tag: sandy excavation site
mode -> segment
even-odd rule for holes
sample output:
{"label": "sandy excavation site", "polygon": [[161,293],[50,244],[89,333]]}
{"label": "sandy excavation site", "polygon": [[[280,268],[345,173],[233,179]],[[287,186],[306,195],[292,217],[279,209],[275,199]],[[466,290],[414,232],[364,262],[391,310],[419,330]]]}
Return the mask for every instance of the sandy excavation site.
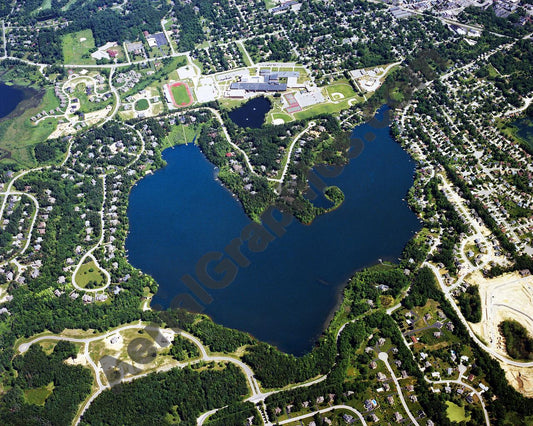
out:
{"label": "sandy excavation site", "polygon": [[[522,277],[518,272],[507,274],[491,279],[485,279],[479,271],[468,278],[470,283],[478,285],[482,304],[482,321],[477,324],[470,324],[475,333],[493,350],[507,357],[504,340],[498,329],[499,324],[506,319],[515,320],[527,329],[533,337],[533,276]],[[533,396],[533,367],[515,367],[501,362],[502,367],[506,371],[506,375],[511,384],[518,390],[527,396]]]}

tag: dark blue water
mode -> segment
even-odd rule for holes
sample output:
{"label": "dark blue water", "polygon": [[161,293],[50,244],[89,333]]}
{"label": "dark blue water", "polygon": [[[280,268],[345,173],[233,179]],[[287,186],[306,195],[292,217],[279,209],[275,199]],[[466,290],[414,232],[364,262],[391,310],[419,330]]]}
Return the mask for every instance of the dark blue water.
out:
{"label": "dark blue water", "polygon": [[[221,290],[207,290],[214,300],[209,304],[201,304],[216,322],[245,331],[290,353],[301,354],[311,349],[337,304],[344,283],[355,270],[376,263],[378,259],[396,260],[407,242],[419,228],[420,224],[403,199],[413,182],[414,162],[390,136],[387,128],[375,130],[364,124],[355,129],[354,135],[362,137],[371,130],[378,137],[372,142],[368,142],[361,155],[349,163],[340,176],[325,181],[328,185],[338,185],[345,192],[345,201],[340,208],[315,220],[311,226],[305,226],[295,222],[288,226],[285,235],[271,242],[266,250],[260,253],[242,252],[252,261],[249,267],[240,269],[232,284]],[[153,302],[168,307],[172,298],[181,293],[191,294],[179,278],[187,272],[195,277],[195,265],[202,256],[211,251],[222,251],[249,222],[237,200],[214,179],[215,169],[204,157],[196,146],[188,145],[164,151],[164,158],[169,165],[144,179],[131,191],[129,210],[130,233],[126,244],[132,264],[153,276],[161,286]]]}
{"label": "dark blue water", "polygon": [[23,91],[12,86],[9,86],[3,83],[0,83],[0,119],[10,114],[24,98],[25,96]]}
{"label": "dark blue water", "polygon": [[512,124],[518,128],[517,135],[525,141],[530,147],[533,151],[533,119],[529,117],[523,118],[517,120]]}
{"label": "dark blue water", "polygon": [[257,97],[250,100],[241,106],[229,112],[230,119],[236,124],[241,127],[259,128],[263,125],[266,115],[271,108],[271,101],[264,97]]}

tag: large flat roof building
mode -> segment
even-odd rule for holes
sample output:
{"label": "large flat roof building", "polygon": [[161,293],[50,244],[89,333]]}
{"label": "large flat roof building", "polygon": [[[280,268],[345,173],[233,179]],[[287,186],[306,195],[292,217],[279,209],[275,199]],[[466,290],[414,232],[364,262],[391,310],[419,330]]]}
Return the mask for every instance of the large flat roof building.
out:
{"label": "large flat roof building", "polygon": [[283,83],[273,82],[265,83],[241,82],[231,83],[230,90],[243,90],[255,92],[270,92],[285,91],[287,88],[287,84]]}

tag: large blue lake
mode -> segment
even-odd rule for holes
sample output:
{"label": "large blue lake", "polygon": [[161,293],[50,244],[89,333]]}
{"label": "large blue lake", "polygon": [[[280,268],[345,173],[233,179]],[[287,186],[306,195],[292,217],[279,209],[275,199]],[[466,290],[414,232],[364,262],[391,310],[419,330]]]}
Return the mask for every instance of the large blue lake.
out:
{"label": "large blue lake", "polygon": [[[339,186],[345,192],[345,201],[340,208],[315,220],[309,227],[293,221],[283,236],[271,242],[265,251],[258,253],[243,252],[252,262],[247,268],[241,268],[232,284],[221,290],[207,290],[214,301],[204,305],[204,312],[223,325],[243,330],[288,352],[298,355],[310,350],[336,307],[346,280],[357,270],[383,260],[396,260],[407,242],[421,226],[404,199],[413,182],[415,164],[405,151],[390,137],[389,128],[375,129],[367,124],[355,128],[353,135],[363,139],[371,131],[377,138],[367,143],[361,155],[351,161],[337,178],[325,179],[327,184]],[[153,303],[167,307],[176,295],[190,292],[179,279],[187,273],[195,277],[195,266],[201,257],[211,251],[222,252],[250,221],[244,213],[239,203],[216,179],[216,170],[193,144],[166,150],[163,155],[167,166],[139,182],[131,192],[129,208],[130,233],[126,245],[131,263],[156,279],[160,286]]]}
{"label": "large blue lake", "polygon": [[25,97],[24,91],[15,87],[11,86],[5,84],[0,82],[0,119],[10,114]]}

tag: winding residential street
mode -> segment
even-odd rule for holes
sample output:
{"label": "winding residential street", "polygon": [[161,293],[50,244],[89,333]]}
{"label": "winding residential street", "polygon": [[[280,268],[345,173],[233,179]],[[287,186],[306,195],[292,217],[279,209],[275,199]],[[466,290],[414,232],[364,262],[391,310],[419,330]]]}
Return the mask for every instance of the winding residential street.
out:
{"label": "winding residential street", "polygon": [[449,292],[446,291],[446,287],[438,270],[435,266],[428,262],[424,262],[423,266],[428,266],[433,272],[437,280],[442,291],[463,324],[466,328],[471,338],[484,350],[497,359],[507,364],[518,367],[533,367],[533,361],[527,362],[514,361],[502,355],[490,348],[482,342],[472,330],[463,315],[452,296]]}
{"label": "winding residential street", "polygon": [[[100,236],[98,242],[81,257],[71,277],[71,284],[78,290],[93,293],[102,291],[109,287],[111,283],[111,277],[108,271],[104,268],[100,266],[97,260],[92,253],[102,245],[105,234],[104,209],[106,201],[106,175],[101,175],[103,189],[102,202],[102,206],[99,212],[101,227]],[[75,277],[80,268],[90,256],[98,269],[104,274],[106,281],[105,285],[97,288],[89,289],[81,287],[76,283]]]}
{"label": "winding residential street", "polygon": [[459,385],[468,389],[477,396],[480,401],[484,415],[485,421],[486,426],[490,426],[490,421],[488,413],[483,399],[480,392],[476,391],[474,388],[469,385],[464,383],[458,379],[459,380],[443,380],[433,381],[426,378],[426,381],[432,384],[444,384],[448,386],[451,382]]}
{"label": "winding residential street", "polygon": [[276,423],[280,425],[294,422],[302,420],[306,418],[311,417],[318,413],[323,414],[335,410],[339,409],[343,409],[351,412],[355,414],[359,419],[364,426],[368,425],[367,424],[364,418],[361,413],[357,410],[350,406],[344,405],[336,405],[331,407],[315,411],[311,413],[306,414],[296,417],[281,421]]}
{"label": "winding residential street", "polygon": [[380,352],[377,357],[382,361],[383,361],[391,376],[395,384],[398,396],[401,402],[403,407],[409,418],[414,425],[419,426],[417,421],[412,414],[409,409],[404,398],[400,385],[397,378],[388,361],[388,354],[385,352]]}
{"label": "winding residential street", "polygon": [[295,145],[302,136],[313,127],[316,125],[316,122],[310,121],[305,129],[296,136],[291,143],[289,147],[288,153],[286,155],[286,159],[284,167],[280,178],[277,179],[273,178],[266,178],[270,181],[274,182],[283,183],[289,166],[290,164],[292,152]]}

